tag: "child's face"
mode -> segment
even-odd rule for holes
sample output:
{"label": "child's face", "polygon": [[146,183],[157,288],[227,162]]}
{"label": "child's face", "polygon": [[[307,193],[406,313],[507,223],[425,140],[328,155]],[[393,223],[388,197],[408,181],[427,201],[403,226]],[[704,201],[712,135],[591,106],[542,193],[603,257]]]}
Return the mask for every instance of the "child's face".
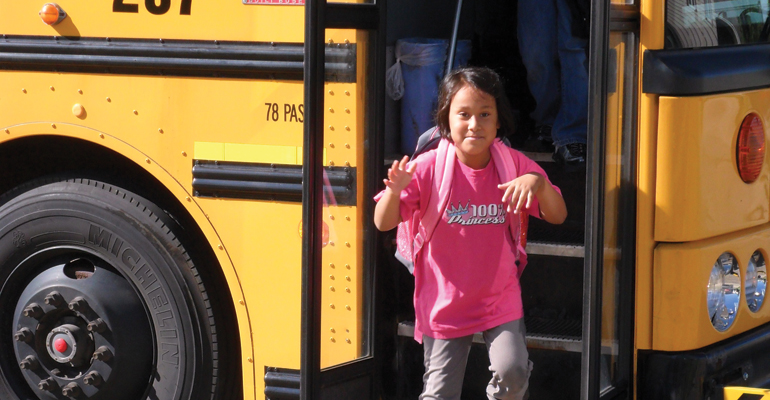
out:
{"label": "child's face", "polygon": [[490,158],[490,147],[493,143],[500,127],[495,99],[489,94],[465,84],[455,95],[450,104],[449,117],[450,136],[456,147],[457,155],[461,162],[473,168],[482,168],[486,166]]}

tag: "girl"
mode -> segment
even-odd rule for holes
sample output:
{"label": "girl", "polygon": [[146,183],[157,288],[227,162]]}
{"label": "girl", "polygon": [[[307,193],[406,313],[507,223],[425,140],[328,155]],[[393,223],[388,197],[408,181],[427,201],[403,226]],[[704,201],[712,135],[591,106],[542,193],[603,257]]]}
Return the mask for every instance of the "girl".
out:
{"label": "girl", "polygon": [[[374,218],[375,226],[382,231],[393,229],[403,220],[409,220],[429,202],[437,157],[454,159],[451,176],[451,187],[442,206],[442,216],[421,252],[417,253],[415,263],[415,340],[423,343],[425,360],[424,389],[419,399],[459,399],[465,367],[474,332],[483,332],[491,363],[492,378],[487,388],[488,399],[522,399],[526,393],[531,366],[526,348],[516,243],[512,232],[517,232],[518,220],[510,215],[525,212],[555,224],[561,224],[566,217],[566,207],[559,190],[550,183],[542,169],[519,152],[502,145],[498,137],[513,130],[513,119],[499,76],[488,68],[465,68],[450,73],[441,83],[436,120],[442,139],[439,149],[426,152],[408,164],[408,156],[394,162],[385,181],[386,189],[378,195]],[[518,174],[507,181],[501,181],[502,160],[498,153],[511,158]]]}

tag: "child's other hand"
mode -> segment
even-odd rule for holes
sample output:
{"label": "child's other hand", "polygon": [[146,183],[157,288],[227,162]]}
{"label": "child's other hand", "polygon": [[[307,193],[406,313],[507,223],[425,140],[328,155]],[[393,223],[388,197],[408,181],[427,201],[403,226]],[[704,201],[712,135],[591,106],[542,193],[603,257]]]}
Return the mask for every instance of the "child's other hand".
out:
{"label": "child's other hand", "polygon": [[527,173],[509,182],[498,185],[498,188],[504,191],[502,199],[503,204],[507,204],[507,211],[516,214],[523,208],[529,209],[538,192],[543,185],[544,179],[541,175],[534,173]]}
{"label": "child's other hand", "polygon": [[407,187],[411,181],[416,167],[414,163],[407,165],[409,160],[409,156],[405,156],[400,160],[394,160],[392,166],[388,171],[388,178],[384,180],[385,185],[393,191],[398,193]]}

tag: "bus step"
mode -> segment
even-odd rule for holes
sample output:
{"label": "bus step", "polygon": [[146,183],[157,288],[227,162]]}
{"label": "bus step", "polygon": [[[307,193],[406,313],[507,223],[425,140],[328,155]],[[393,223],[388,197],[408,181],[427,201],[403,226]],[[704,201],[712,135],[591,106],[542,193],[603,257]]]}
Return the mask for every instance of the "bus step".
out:
{"label": "bus step", "polygon": [[519,151],[524,155],[534,161],[538,163],[550,162],[554,162],[552,157],[553,153],[549,152],[537,152],[523,151]]}
{"label": "bus step", "polygon": [[539,255],[565,257],[583,258],[585,253],[584,246],[580,245],[554,243],[535,241],[527,241],[526,251],[527,255]]}
{"label": "bus step", "polygon": [[[525,323],[527,331],[526,339],[528,348],[535,349],[558,350],[570,352],[582,352],[581,327],[582,325],[580,321],[561,320],[548,320],[543,318],[529,317],[525,317]],[[414,337],[414,322],[410,321],[404,321],[399,323],[398,328],[398,335],[404,337]],[[474,343],[485,344],[482,334],[479,332],[474,334],[473,339]]]}

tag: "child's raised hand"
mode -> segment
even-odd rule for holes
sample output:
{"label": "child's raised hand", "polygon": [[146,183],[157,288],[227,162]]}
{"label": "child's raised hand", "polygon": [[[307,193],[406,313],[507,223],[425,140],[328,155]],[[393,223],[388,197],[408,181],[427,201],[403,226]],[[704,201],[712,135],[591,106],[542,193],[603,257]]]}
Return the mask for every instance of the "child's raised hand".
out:
{"label": "child's raised hand", "polygon": [[388,178],[384,180],[385,185],[393,191],[399,192],[406,188],[409,185],[417,165],[413,163],[408,166],[409,156],[405,156],[400,160],[394,160],[392,166],[388,171]]}
{"label": "child's raised hand", "polygon": [[502,199],[503,204],[507,204],[507,211],[517,214],[523,207],[527,209],[531,206],[533,200],[540,189],[543,185],[544,179],[541,175],[534,173],[527,173],[509,182],[503,184],[499,184],[498,188],[504,191]]}

